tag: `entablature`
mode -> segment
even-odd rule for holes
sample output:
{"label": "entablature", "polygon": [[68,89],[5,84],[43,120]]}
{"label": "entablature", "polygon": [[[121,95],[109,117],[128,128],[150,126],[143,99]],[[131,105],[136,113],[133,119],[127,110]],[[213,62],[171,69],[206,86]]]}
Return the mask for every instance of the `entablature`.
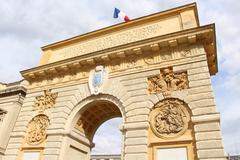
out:
{"label": "entablature", "polygon": [[19,95],[17,94],[25,96],[27,91],[25,87],[26,84],[23,83],[26,83],[22,80],[20,81],[18,81],[13,83],[5,84],[1,84],[0,82],[0,98],[3,97],[9,96],[12,95]]}
{"label": "entablature", "polygon": [[[204,26],[182,31],[149,39],[131,43],[124,45],[100,51],[89,54],[76,57],[45,65],[34,68],[27,70],[21,72],[24,78],[31,83],[38,81],[51,80],[57,82],[56,77],[61,77],[66,79],[66,75],[68,76],[68,80],[84,78],[86,79],[89,71],[97,65],[109,66],[110,77],[115,75],[113,74],[119,70],[118,74],[125,74],[126,68],[128,72],[131,71],[131,67],[136,68],[140,68],[146,65],[156,64],[173,59],[185,58],[189,56],[192,56],[188,48],[195,45],[200,45],[204,46],[205,51],[203,52],[207,54],[207,57],[210,74],[213,75],[217,72],[217,62],[215,40],[215,30],[214,23],[210,25]],[[182,55],[177,55],[173,53],[170,55],[166,53],[173,52],[177,52],[181,48],[186,48],[184,53],[178,53]],[[155,55],[159,55],[161,58],[154,58]],[[143,61],[138,61],[138,59],[143,59]],[[131,64],[126,62],[131,61]]]}

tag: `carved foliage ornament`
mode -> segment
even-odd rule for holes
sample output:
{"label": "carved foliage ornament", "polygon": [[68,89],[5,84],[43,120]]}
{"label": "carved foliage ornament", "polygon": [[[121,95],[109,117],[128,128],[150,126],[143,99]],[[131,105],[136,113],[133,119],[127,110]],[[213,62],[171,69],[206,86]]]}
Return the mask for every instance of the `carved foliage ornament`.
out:
{"label": "carved foliage ornament", "polygon": [[40,112],[44,112],[45,110],[50,108],[54,106],[58,93],[51,93],[51,92],[50,88],[49,90],[44,90],[44,95],[38,96],[36,98],[35,102],[33,106],[34,110],[38,110]]}
{"label": "carved foliage ornament", "polygon": [[165,138],[171,138],[175,137],[184,133],[188,127],[188,123],[190,119],[190,116],[188,112],[184,103],[179,100],[175,99],[166,99],[161,102],[157,104],[150,114],[150,121],[151,127],[153,131],[158,137]]}
{"label": "carved foliage ornament", "polygon": [[47,135],[46,132],[47,129],[49,125],[49,120],[47,116],[42,114],[35,117],[29,122],[26,135],[26,142],[31,145],[36,145],[41,143],[45,140]]}
{"label": "carved foliage ornament", "polygon": [[150,94],[157,93],[172,91],[187,89],[189,86],[189,84],[187,76],[187,72],[178,72],[174,73],[172,67],[168,67],[170,68],[165,68],[160,70],[160,75],[153,76],[148,78],[148,90]]}

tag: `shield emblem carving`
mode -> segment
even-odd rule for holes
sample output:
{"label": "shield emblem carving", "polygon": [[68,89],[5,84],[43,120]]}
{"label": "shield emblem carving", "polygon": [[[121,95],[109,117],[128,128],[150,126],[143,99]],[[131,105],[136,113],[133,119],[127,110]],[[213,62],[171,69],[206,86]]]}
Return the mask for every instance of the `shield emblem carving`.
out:
{"label": "shield emblem carving", "polygon": [[103,83],[104,75],[104,71],[102,70],[98,70],[100,71],[95,71],[94,75],[93,76],[93,82],[92,82],[94,89],[96,87],[100,87]]}
{"label": "shield emblem carving", "polygon": [[99,94],[101,90],[105,80],[106,80],[107,76],[107,74],[105,68],[102,66],[97,66],[94,71],[90,74],[89,81],[89,85],[91,93],[97,95],[95,94]]}

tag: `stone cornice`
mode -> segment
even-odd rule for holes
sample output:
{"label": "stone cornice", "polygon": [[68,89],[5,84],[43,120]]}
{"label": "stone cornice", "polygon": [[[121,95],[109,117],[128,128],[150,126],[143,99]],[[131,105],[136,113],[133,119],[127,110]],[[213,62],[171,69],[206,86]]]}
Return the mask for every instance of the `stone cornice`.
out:
{"label": "stone cornice", "polygon": [[26,91],[27,91],[25,87],[21,86],[17,86],[13,87],[7,88],[3,90],[0,90],[0,97],[3,97],[13,95],[20,94],[24,96],[26,95]]}
{"label": "stone cornice", "polygon": [[77,70],[83,70],[87,68],[90,69],[99,64],[105,64],[117,59],[123,61],[121,60],[127,59],[134,56],[136,57],[149,55],[154,52],[157,52],[163,50],[170,50],[183,45],[189,45],[200,44],[204,46],[207,56],[210,74],[213,75],[217,73],[217,57],[216,50],[215,29],[215,25],[213,24],[195,28],[182,31],[145,40],[135,42],[124,45],[111,48],[100,51],[94,52],[90,54],[79,56],[41,66],[27,70],[21,71],[23,77],[30,82],[42,80],[46,79],[50,77],[53,78],[56,76],[68,74],[76,71]]}

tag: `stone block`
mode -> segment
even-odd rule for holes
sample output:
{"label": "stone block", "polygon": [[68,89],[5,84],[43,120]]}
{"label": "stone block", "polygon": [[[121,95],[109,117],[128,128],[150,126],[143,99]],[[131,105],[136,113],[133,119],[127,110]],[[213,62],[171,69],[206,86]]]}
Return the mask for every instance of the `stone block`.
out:
{"label": "stone block", "polygon": [[209,79],[205,79],[203,80],[189,81],[189,85],[190,89],[192,87],[198,87],[202,86],[211,85],[211,80]]}
{"label": "stone block", "polygon": [[187,103],[191,103],[189,102],[196,101],[206,99],[213,99],[214,97],[212,92],[205,92],[207,93],[202,93],[191,95],[188,96],[184,98],[184,101]]}
{"label": "stone block", "polygon": [[209,70],[207,66],[203,66],[205,67],[193,68],[188,69],[188,75],[192,75],[202,73],[209,73]]}
{"label": "stone block", "polygon": [[193,94],[204,93],[208,92],[212,92],[213,90],[211,86],[209,85],[205,85],[207,86],[202,86],[193,88],[189,88],[188,90],[188,94],[192,95]]}
{"label": "stone block", "polygon": [[146,82],[144,83],[136,83],[133,85],[126,87],[126,90],[130,92],[138,90],[145,90],[146,91],[148,86]]}
{"label": "stone block", "polygon": [[207,114],[216,113],[216,107],[214,106],[209,106],[211,107],[197,108],[193,109],[192,111],[193,115],[202,115]]}
{"label": "stone block", "polygon": [[147,103],[145,102],[138,102],[134,103],[132,102],[131,104],[125,107],[125,109],[126,113],[131,112],[133,112],[135,110],[142,110],[147,108]]}
{"label": "stone block", "polygon": [[201,73],[192,75],[188,75],[188,80],[191,81],[201,80],[206,79],[210,79],[210,74],[207,72],[203,72],[205,73]]}
{"label": "stone block", "polygon": [[126,121],[129,122],[139,122],[148,121],[148,115],[144,114],[146,115],[138,115],[129,117],[128,116]]}
{"label": "stone block", "polygon": [[223,149],[223,146],[221,140],[206,140],[202,141],[197,141],[196,144],[196,148],[199,149]]}
{"label": "stone block", "polygon": [[146,105],[146,104],[144,101],[145,104],[143,108],[138,108],[131,110],[128,112],[126,110],[127,114],[126,112],[126,117],[130,117],[131,116],[145,114],[149,114],[150,110],[150,109],[145,107]]}
{"label": "stone block", "polygon": [[128,138],[125,140],[125,144],[128,145],[147,145],[147,137],[142,137],[144,138]]}
{"label": "stone block", "polygon": [[60,150],[58,149],[51,148],[47,148],[44,150],[44,154],[47,155],[58,155],[60,152]]}
{"label": "stone block", "polygon": [[189,106],[191,106],[191,105],[195,107],[191,108],[191,109],[200,108],[204,107],[215,106],[215,102],[214,99],[203,99],[205,100],[200,100],[192,102],[189,103]]}
{"label": "stone block", "polygon": [[191,118],[193,123],[208,122],[215,121],[219,122],[220,118],[220,117],[219,113],[215,113],[213,114],[200,115],[192,116]]}
{"label": "stone block", "polygon": [[140,154],[126,154],[125,156],[125,160],[147,160],[148,159],[148,155],[145,153],[146,154],[142,153]]}
{"label": "stone block", "polygon": [[220,140],[221,139],[221,135],[220,131],[212,131],[210,132],[200,132],[195,134],[196,141],[209,140]]}
{"label": "stone block", "polygon": [[125,151],[126,155],[128,153],[147,153],[148,147],[145,145],[134,145],[132,146],[127,146],[125,147]]}
{"label": "stone block", "polygon": [[44,155],[44,158],[42,159],[47,160],[58,160],[58,156],[56,155]]}
{"label": "stone block", "polygon": [[47,142],[46,144],[46,148],[60,148],[61,146],[61,142]]}
{"label": "stone block", "polygon": [[217,122],[211,122],[209,123],[195,124],[194,127],[195,132],[199,132],[214,131],[219,131],[220,129],[220,124]]}
{"label": "stone block", "polygon": [[224,156],[224,150],[222,149],[205,149],[203,150],[197,150],[197,154],[199,159],[210,158],[223,158]]}
{"label": "stone block", "polygon": [[126,123],[124,124],[124,128],[128,130],[134,130],[132,129],[140,130],[149,128],[149,122],[147,121],[143,121],[145,122],[136,122]]}
{"label": "stone block", "polygon": [[17,156],[15,155],[5,155],[2,160],[16,160],[17,158]]}
{"label": "stone block", "polygon": [[129,79],[122,80],[121,83],[124,85],[122,86],[128,87],[136,84],[143,85],[141,84],[146,84],[147,82],[147,78],[145,77],[142,78],[134,79],[127,80]]}
{"label": "stone block", "polygon": [[146,130],[129,130],[131,131],[127,131],[126,134],[126,138],[135,137],[147,137],[148,133],[148,131]]}

